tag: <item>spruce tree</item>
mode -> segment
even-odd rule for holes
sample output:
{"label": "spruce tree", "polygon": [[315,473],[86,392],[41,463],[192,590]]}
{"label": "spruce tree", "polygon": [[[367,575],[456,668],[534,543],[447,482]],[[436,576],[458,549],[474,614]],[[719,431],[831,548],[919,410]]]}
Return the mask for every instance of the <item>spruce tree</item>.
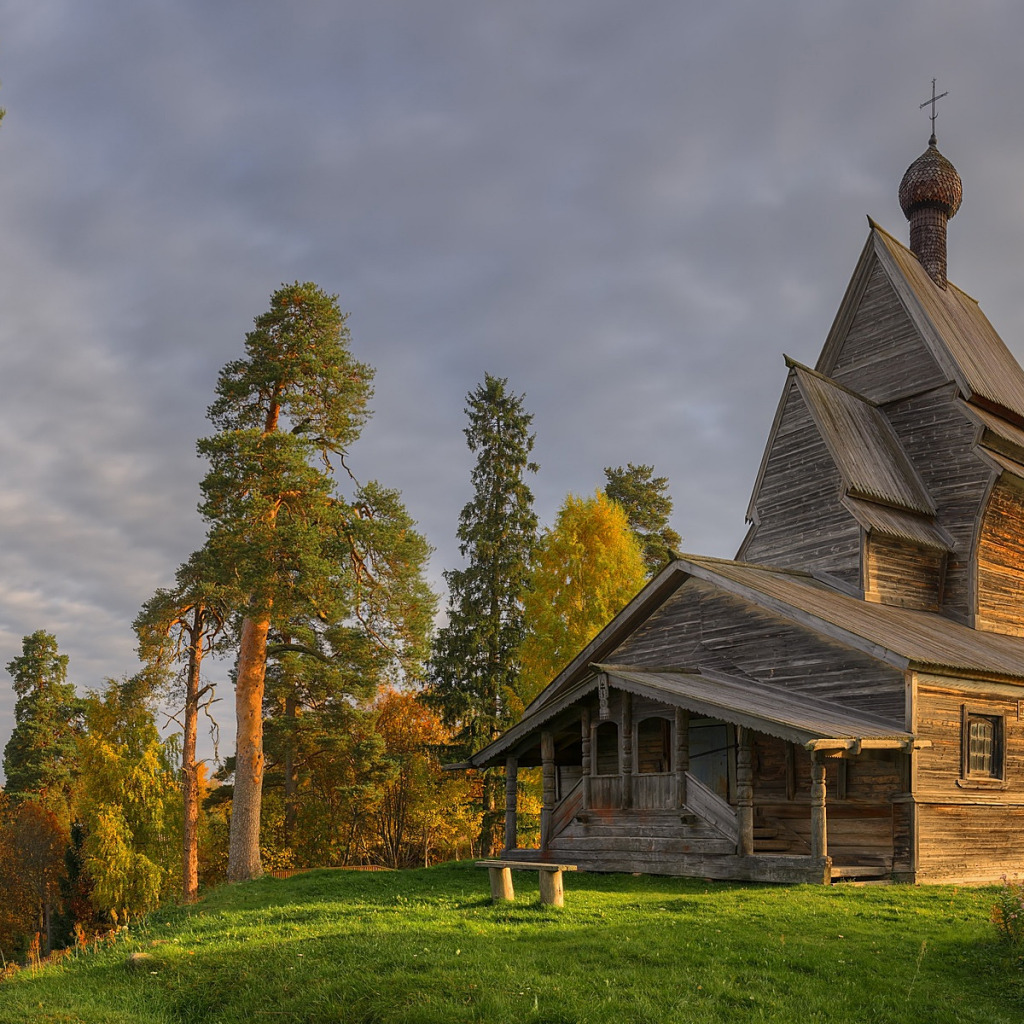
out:
{"label": "spruce tree", "polygon": [[[461,511],[457,533],[466,567],[444,572],[449,591],[448,622],[436,635],[431,671],[430,699],[455,735],[455,754],[464,756],[483,747],[516,718],[523,705],[518,691],[519,652],[524,636],[522,596],[536,542],[537,522],[526,474],[538,471],[530,458],[536,436],[529,431],[533,416],[524,411],[523,397],[510,391],[507,380],[487,375],[483,383],[467,396],[465,437],[477,459],[471,476],[474,495]],[[495,824],[497,779],[487,776],[484,781],[482,846],[490,847]]]}
{"label": "spruce tree", "polygon": [[23,638],[21,655],[5,666],[12,679],[17,698],[15,709],[15,727],[4,749],[4,768],[7,794],[14,800],[37,799],[51,807],[67,826],[70,820],[70,804],[78,770],[77,737],[82,728],[83,703],[76,695],[74,685],[67,682],[68,656],[59,653],[57,639],[51,634],[41,630]]}
{"label": "spruce tree", "polygon": [[606,483],[605,494],[623,507],[642,550],[648,577],[652,578],[672,560],[673,553],[681,542],[681,537],[669,524],[674,502],[668,492],[668,478],[654,476],[653,466],[628,463],[627,467],[605,468]]}

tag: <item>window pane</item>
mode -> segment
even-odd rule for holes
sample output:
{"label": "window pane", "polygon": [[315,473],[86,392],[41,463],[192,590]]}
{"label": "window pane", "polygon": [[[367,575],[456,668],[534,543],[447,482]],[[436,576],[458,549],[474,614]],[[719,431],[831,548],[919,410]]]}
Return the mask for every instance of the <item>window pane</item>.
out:
{"label": "window pane", "polygon": [[969,747],[968,770],[970,774],[993,776],[995,747],[995,725],[991,719],[979,716],[970,716],[969,721]]}

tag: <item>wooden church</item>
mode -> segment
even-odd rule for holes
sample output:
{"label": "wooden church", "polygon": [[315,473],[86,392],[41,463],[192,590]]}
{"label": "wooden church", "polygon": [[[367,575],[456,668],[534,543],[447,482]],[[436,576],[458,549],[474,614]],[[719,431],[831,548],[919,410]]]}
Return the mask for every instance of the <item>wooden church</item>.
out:
{"label": "wooden church", "polygon": [[[472,767],[503,766],[506,773],[506,858],[570,861],[582,869],[792,882],[874,877],[916,882],[984,882],[1024,870],[1024,373],[973,299],[946,279],[946,228],[961,202],[962,182],[931,136],[927,151],[907,169],[898,195],[910,225],[910,249],[874,224],[815,368],[787,360],[788,373],[748,508],[749,531],[734,561],[683,555],[665,569],[528,705],[520,722],[471,759]],[[543,783],[540,849],[517,849],[517,769],[541,766]]]}

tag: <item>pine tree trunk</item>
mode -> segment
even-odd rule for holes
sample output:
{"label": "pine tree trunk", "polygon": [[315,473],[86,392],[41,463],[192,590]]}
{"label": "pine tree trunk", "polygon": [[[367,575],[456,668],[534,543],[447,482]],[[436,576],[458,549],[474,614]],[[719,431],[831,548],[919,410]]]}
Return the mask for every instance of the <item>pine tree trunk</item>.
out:
{"label": "pine tree trunk", "polygon": [[230,883],[262,876],[259,844],[262,785],[264,765],[263,742],[263,702],[268,636],[270,624],[269,614],[262,614],[258,620],[247,617],[243,620],[236,683],[236,767],[231,819],[227,878]]}
{"label": "pine tree trunk", "polygon": [[199,801],[198,770],[196,762],[197,724],[200,683],[200,669],[203,653],[200,639],[196,639],[194,632],[189,658],[184,719],[184,731],[182,753],[183,821],[183,858],[182,862],[183,900],[186,904],[196,902],[198,895],[198,829]]}

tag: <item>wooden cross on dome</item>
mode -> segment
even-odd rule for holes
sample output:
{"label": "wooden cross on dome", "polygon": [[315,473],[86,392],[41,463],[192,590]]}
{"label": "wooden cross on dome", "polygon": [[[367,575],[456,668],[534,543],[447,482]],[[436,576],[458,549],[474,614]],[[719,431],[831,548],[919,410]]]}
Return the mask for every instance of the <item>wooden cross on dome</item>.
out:
{"label": "wooden cross on dome", "polygon": [[932,98],[919,105],[919,110],[931,104],[932,109],[930,114],[931,124],[931,136],[929,144],[933,145],[937,142],[935,132],[936,106],[937,100],[942,98],[948,95],[948,90],[940,94],[936,95],[936,79],[932,79]]}

